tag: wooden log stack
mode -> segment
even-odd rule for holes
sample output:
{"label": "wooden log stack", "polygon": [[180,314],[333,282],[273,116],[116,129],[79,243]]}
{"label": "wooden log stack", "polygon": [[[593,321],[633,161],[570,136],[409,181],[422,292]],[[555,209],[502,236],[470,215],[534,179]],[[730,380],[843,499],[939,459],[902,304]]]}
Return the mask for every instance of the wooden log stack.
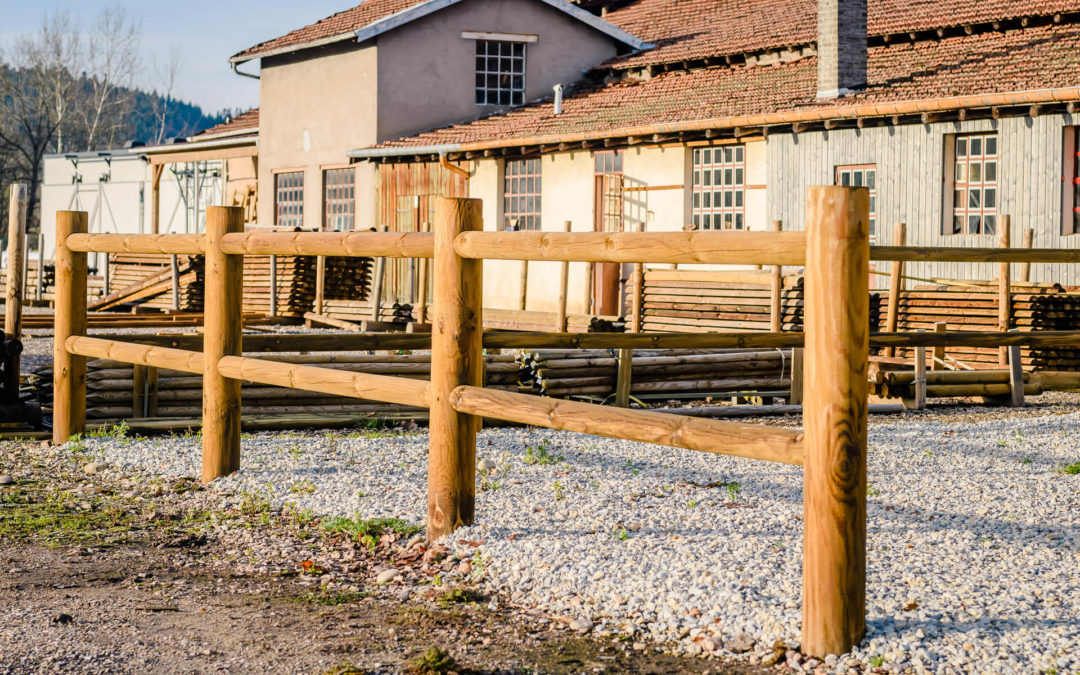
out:
{"label": "wooden log stack", "polygon": [[[633,351],[629,393],[636,396],[654,396],[691,397],[734,392],[774,392],[791,388],[791,350],[673,350],[642,349]],[[553,396],[587,396],[606,397],[616,392],[618,361],[616,351],[597,349],[593,350],[562,350],[522,351],[517,355],[522,373],[521,392]]]}
{"label": "wooden log stack", "polygon": [[[55,299],[55,264],[47,259],[41,268],[43,272],[41,281],[42,291],[41,300],[52,303]],[[39,271],[39,265],[37,259],[30,259],[28,263],[24,285],[25,289],[24,296],[26,302],[37,300],[37,294]],[[95,274],[87,279],[88,300],[91,302],[104,296],[105,287],[103,277]],[[7,278],[6,269],[0,269],[0,294],[6,294]]]}
{"label": "wooden log stack", "polygon": [[[1008,396],[1010,392],[1010,374],[1009,370],[947,370],[929,371],[925,373],[927,398],[991,396]],[[873,374],[870,384],[870,393],[883,398],[915,399],[915,370],[884,371],[880,370]],[[1034,382],[1030,373],[1024,373],[1025,395],[1037,395],[1042,393],[1044,388],[1040,383]]]}
{"label": "wooden log stack", "polygon": [[[937,324],[944,323],[948,331],[999,331],[999,291],[997,282],[944,280],[941,284],[916,286],[913,290],[901,291],[898,307],[897,327],[899,331],[934,330]],[[1080,293],[1071,292],[1057,284],[1015,284],[1011,286],[1009,328],[1023,332],[1046,330],[1075,330],[1080,328]],[[1020,352],[1025,369],[1063,371],[1080,370],[1080,350],[1024,347]],[[999,350],[995,348],[972,348],[948,348],[946,355],[980,369],[999,365]],[[898,349],[897,356],[912,358],[913,349]]]}
{"label": "wooden log stack", "polygon": [[[673,332],[748,331],[771,331],[772,293],[771,280],[769,271],[689,270],[668,270],[650,269],[645,272],[643,294],[643,330]],[[781,278],[780,313],[781,331],[802,331],[804,318],[803,277],[799,275],[786,275]],[[876,330],[880,318],[881,298],[873,292],[870,305],[870,330]]]}

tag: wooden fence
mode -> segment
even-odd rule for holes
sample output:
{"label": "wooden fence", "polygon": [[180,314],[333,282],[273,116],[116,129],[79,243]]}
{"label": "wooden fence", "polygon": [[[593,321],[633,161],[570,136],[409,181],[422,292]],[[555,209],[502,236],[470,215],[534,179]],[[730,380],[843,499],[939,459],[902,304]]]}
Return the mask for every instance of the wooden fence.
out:
{"label": "wooden fence", "polygon": [[[844,653],[860,641],[865,631],[865,570],[867,373],[868,346],[989,345],[1047,343],[1078,344],[1080,333],[892,333],[868,335],[869,260],[910,261],[1080,262],[1080,251],[868,247],[868,191],[830,186],[808,190],[806,232],[559,233],[482,231],[480,200],[438,199],[433,233],[242,233],[242,210],[232,207],[209,208],[205,235],[88,235],[86,213],[62,212],[57,215],[57,292],[54,382],[54,442],[61,443],[85,428],[86,357],[100,358],[203,375],[203,482],[235,472],[240,466],[240,381],[430,408],[427,536],[432,540],[474,522],[475,438],[483,417],[689,449],[804,466],[803,652],[816,656]],[[680,334],[546,333],[482,335],[482,260],[491,258],[575,262],[805,265],[806,333]],[[243,255],[373,256],[432,259],[433,285],[430,382],[242,357],[240,313]],[[483,347],[805,347],[804,431],[796,431],[561,400],[483,388]],[[206,255],[205,330],[201,352],[163,345],[164,338],[139,345],[86,336],[86,269],[88,251]],[[356,345],[372,338],[359,335],[326,337]],[[408,334],[400,338],[420,343],[429,337]]]}

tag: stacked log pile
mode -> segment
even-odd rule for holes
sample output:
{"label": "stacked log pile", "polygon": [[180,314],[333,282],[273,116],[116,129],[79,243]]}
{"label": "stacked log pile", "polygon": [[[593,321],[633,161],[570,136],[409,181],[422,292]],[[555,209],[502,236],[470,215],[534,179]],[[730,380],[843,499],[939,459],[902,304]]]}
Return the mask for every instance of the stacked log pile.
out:
{"label": "stacked log pile", "polygon": [[[50,261],[46,261],[43,267],[44,272],[42,280],[42,300],[48,302],[55,301],[55,265]],[[38,262],[30,259],[26,272],[24,298],[28,301],[37,299],[38,275]],[[87,290],[88,300],[91,304],[105,295],[104,279],[91,270],[92,274],[87,280]],[[6,269],[0,269],[0,295],[5,294],[7,275]]]}
{"label": "stacked log pile", "polygon": [[[1010,392],[1010,374],[1008,370],[940,370],[926,372],[926,394],[928,398],[943,397],[1008,396]],[[904,371],[877,371],[871,380],[871,394],[885,398],[915,399],[915,370]],[[1037,395],[1043,393],[1043,386],[1038,383],[1033,383],[1031,373],[1024,373],[1025,395]]]}
{"label": "stacked log pile", "polygon": [[[513,310],[485,308],[483,312],[483,324],[485,329],[494,330],[514,330],[551,332],[556,330],[557,313],[532,310]],[[595,332],[625,332],[625,323],[622,317],[569,314],[567,318],[566,332],[578,333]]]}
{"label": "stacked log pile", "polygon": [[[662,270],[650,269],[645,272],[643,292],[643,331],[693,332],[766,331],[771,330],[771,285],[768,272],[756,271],[692,270]],[[781,297],[781,330],[786,331],[803,331],[803,279],[802,275],[787,275],[782,278]],[[871,330],[877,330],[881,312],[881,297],[873,292],[870,299]]]}
{"label": "stacked log pile", "polygon": [[[313,392],[245,383],[242,388],[242,408],[245,414],[265,415],[324,414],[402,410],[406,408]],[[87,417],[92,420],[143,417],[142,411],[134,412],[136,368],[130,364],[96,358],[87,363]],[[430,354],[339,354],[279,355],[257,355],[276,361],[349,371],[389,375],[425,380],[430,378]],[[160,369],[154,377],[140,378],[152,403],[148,404],[159,417],[199,417],[202,413],[202,376]],[[517,391],[518,368],[514,355],[508,354],[486,356],[486,387]],[[52,408],[52,368],[38,369],[34,395],[44,408]]]}
{"label": "stacked log pile", "polygon": [[170,256],[143,254],[120,253],[110,255],[110,294],[92,305],[90,309],[105,309],[138,307],[189,312],[202,312],[204,304],[203,293],[205,276],[203,258],[199,256],[182,255],[177,257],[178,291],[179,306],[174,308],[173,277]]}
{"label": "stacked log pile", "polygon": [[[328,295],[323,304],[323,313],[332,317],[358,323],[362,321],[373,319],[372,312],[372,303],[366,288],[363,293],[347,297],[343,294]],[[409,304],[384,302],[380,306],[377,320],[389,323],[405,324],[412,321],[413,307]]]}
{"label": "stacked log pile", "polygon": [[[937,323],[945,323],[948,331],[999,331],[998,287],[996,282],[964,282],[944,282],[939,285],[921,285],[901,293],[898,307],[897,326],[898,331],[934,330]],[[1047,330],[1080,330],[1080,294],[1069,292],[1058,284],[1025,284],[1012,286],[1010,328],[1024,332]],[[1020,352],[1026,369],[1064,370],[1080,370],[1080,349],[1024,348]],[[949,348],[946,353],[950,357],[972,364],[998,364],[1000,351],[995,348]],[[898,356],[912,357],[913,349],[898,349]]]}
{"label": "stacked log pile", "polygon": [[[791,388],[791,350],[718,350],[642,349],[633,351],[630,393],[636,395],[705,396],[711,394],[733,392],[772,392]],[[618,365],[615,351],[598,349],[594,350],[549,350],[520,352],[518,358],[522,373],[521,392],[553,396],[593,396],[606,397],[616,391]]]}

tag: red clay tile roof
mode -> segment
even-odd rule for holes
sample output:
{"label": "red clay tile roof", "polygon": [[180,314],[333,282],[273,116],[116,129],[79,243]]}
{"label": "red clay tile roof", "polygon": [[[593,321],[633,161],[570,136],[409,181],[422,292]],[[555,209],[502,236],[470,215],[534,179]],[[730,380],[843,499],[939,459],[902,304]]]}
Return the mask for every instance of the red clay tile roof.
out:
{"label": "red clay tile roof", "polygon": [[330,16],[310,25],[292,31],[283,36],[258,44],[231,57],[230,61],[250,60],[274,51],[304,45],[338,36],[347,35],[388,16],[422,3],[427,0],[365,0],[361,4]]}
{"label": "red clay tile roof", "polygon": [[[605,67],[630,68],[813,43],[817,36],[817,0],[639,0],[627,6],[608,13],[605,19],[639,38],[658,46],[654,49],[610,61]],[[968,0],[957,2],[942,0],[868,0],[868,31],[870,35],[890,34],[1026,17],[1041,16],[1080,11],[1080,0]]]}
{"label": "red clay tile roof", "polygon": [[203,140],[207,137],[220,135],[245,130],[257,131],[259,124],[259,109],[255,108],[198,133],[193,136],[194,139]]}
{"label": "red clay tile roof", "polygon": [[729,118],[737,116],[885,102],[907,101],[1080,86],[1080,24],[1033,28],[1022,31],[996,32],[871,48],[869,55],[868,89],[829,103],[815,102],[817,60],[813,57],[769,66],[743,66],[667,72],[644,81],[624,80],[608,86],[599,86],[565,97],[562,114],[553,116],[551,102],[532,104],[504,114],[385,143],[378,147],[411,146],[498,141],[498,145],[513,146],[539,136],[555,136],[577,133],[601,133],[643,125]]}

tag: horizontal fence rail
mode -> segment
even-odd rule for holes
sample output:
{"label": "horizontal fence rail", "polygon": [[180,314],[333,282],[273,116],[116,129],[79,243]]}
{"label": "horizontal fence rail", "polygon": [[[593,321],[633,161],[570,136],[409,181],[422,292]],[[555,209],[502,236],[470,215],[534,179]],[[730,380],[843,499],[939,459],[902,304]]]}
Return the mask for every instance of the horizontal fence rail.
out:
{"label": "horizontal fence rail", "polygon": [[467,232],[458,236],[454,243],[455,251],[464,258],[545,261],[640,263],[733,264],[760,264],[803,265],[805,258],[805,234],[801,232],[656,232],[652,233],[552,232]]}
{"label": "horizontal fence rail", "polygon": [[1080,263],[1080,249],[1015,248],[976,248],[942,247],[890,246],[871,246],[871,260],[880,261],[925,262],[1017,263]]}
{"label": "horizontal fence rail", "polygon": [[319,367],[285,363],[263,359],[232,356],[226,356],[218,362],[218,372],[225,377],[255,383],[330,394],[424,408],[429,406],[428,382],[400,377],[352,372]]}
{"label": "horizontal fence rail", "polygon": [[105,339],[77,336],[71,336],[65,342],[68,352],[84,357],[108,359],[115,361],[200,375],[204,372],[205,362],[203,353],[199,352],[155,346],[151,346]]}
{"label": "horizontal fence rail", "polygon": [[462,413],[530,425],[734,456],[798,465],[802,465],[804,452],[801,431],[769,428],[756,425],[687,417],[671,414],[628,409],[466,386],[461,386],[452,392],[450,400],[455,409]]}
{"label": "horizontal fence rail", "polygon": [[434,249],[434,235],[429,233],[345,232],[246,232],[226,234],[222,238],[222,252],[232,255],[290,255],[351,257],[432,258]]}
{"label": "horizontal fence rail", "polygon": [[96,252],[119,253],[196,255],[205,253],[205,236],[198,234],[98,234],[76,233],[67,238],[67,247],[73,252]]}

